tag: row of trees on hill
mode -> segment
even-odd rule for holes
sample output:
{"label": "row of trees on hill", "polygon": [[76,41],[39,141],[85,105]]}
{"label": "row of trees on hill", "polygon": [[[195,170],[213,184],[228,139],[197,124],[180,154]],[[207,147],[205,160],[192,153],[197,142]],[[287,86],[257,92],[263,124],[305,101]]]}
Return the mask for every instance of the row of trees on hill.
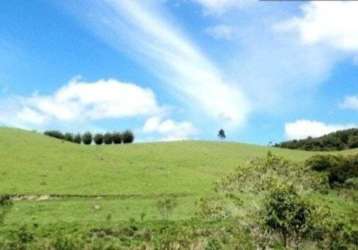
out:
{"label": "row of trees on hill", "polygon": [[79,144],[84,143],[82,144],[89,145],[93,143],[97,145],[108,144],[106,145],[113,144],[118,144],[125,143],[123,144],[133,143],[135,138],[133,133],[129,130],[124,131],[123,133],[117,132],[110,133],[108,132],[103,134],[101,133],[92,134],[91,132],[88,132],[81,134],[63,133],[59,131],[55,130],[45,131],[44,134],[48,136],[67,141]]}
{"label": "row of trees on hill", "polygon": [[297,140],[293,140],[275,144],[275,147],[278,147],[292,149],[298,149],[310,151],[325,151],[340,150],[358,148],[358,129],[354,128],[354,129],[343,130],[335,132],[316,138],[308,137],[307,139]]}

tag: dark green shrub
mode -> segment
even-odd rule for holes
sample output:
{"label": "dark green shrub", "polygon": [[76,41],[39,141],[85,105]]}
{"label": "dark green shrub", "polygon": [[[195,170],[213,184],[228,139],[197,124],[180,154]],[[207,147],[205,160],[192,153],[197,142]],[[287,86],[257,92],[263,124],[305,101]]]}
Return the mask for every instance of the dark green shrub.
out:
{"label": "dark green shrub", "polygon": [[313,170],[318,171],[322,171],[327,172],[328,176],[328,180],[331,187],[335,186],[337,184],[343,184],[348,179],[358,177],[358,155],[347,156],[327,155],[317,155],[312,157],[306,161],[306,166],[310,167]]}
{"label": "dark green shrub", "polygon": [[348,141],[349,148],[357,148],[358,146],[358,136],[356,135],[351,137],[350,137]]}
{"label": "dark green shrub", "polygon": [[87,132],[83,134],[82,137],[82,142],[86,145],[90,145],[92,142],[92,134],[89,132]]}
{"label": "dark green shrub", "polygon": [[103,144],[103,135],[99,133],[94,136],[94,141],[96,145],[100,145]]}
{"label": "dark green shrub", "polygon": [[45,131],[44,133],[45,135],[59,139],[63,139],[65,138],[63,134],[59,131],[55,130],[50,130],[52,131]]}
{"label": "dark green shrub", "polygon": [[312,210],[310,206],[303,201],[303,200],[291,186],[287,187],[280,187],[273,190],[270,193],[266,198],[265,202],[263,215],[264,223],[269,230],[277,233],[281,236],[283,245],[287,248],[292,240],[293,240],[297,245],[304,234],[308,232],[311,226],[311,216]]}
{"label": "dark green shrub", "polygon": [[326,171],[326,170],[340,166],[344,163],[344,159],[342,156],[332,155],[317,155],[313,156],[307,160],[306,159],[305,165],[313,170],[318,171]]}
{"label": "dark green shrub", "polygon": [[310,137],[305,139],[299,140],[293,140],[280,143],[274,146],[278,147],[293,149],[301,149],[309,151],[324,151],[341,150],[349,148],[358,148],[358,129],[356,128],[354,129],[349,129],[335,132],[316,138],[312,138]]}
{"label": "dark green shrub", "polygon": [[134,139],[134,135],[130,130],[126,130],[122,135],[122,137],[123,143],[127,144],[128,143],[133,143]]}
{"label": "dark green shrub", "polygon": [[107,132],[107,133],[104,134],[103,139],[104,143],[107,144],[112,144],[113,140],[112,134]]}
{"label": "dark green shrub", "polygon": [[117,132],[114,132],[112,135],[113,143],[116,144],[121,144],[122,142],[122,137],[121,133]]}
{"label": "dark green shrub", "polygon": [[64,136],[64,140],[71,142],[73,142],[74,141],[74,137],[72,133],[65,133]]}
{"label": "dark green shrub", "polygon": [[80,134],[76,134],[73,139],[73,142],[79,144],[81,144],[82,140],[82,139]]}

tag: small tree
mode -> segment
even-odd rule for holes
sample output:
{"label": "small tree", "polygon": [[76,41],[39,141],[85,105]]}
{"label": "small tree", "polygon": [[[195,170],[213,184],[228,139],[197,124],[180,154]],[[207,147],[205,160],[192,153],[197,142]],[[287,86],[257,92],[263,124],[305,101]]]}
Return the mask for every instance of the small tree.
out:
{"label": "small tree", "polygon": [[79,144],[81,144],[82,140],[82,139],[80,134],[76,134],[73,139],[73,142]]}
{"label": "small tree", "polygon": [[103,144],[103,135],[99,133],[94,136],[94,141],[96,145],[100,145]]}
{"label": "small tree", "polygon": [[134,134],[129,130],[125,131],[122,135],[122,137],[123,143],[127,144],[128,143],[133,143],[134,139]]}
{"label": "small tree", "polygon": [[113,140],[112,134],[107,132],[107,133],[104,134],[103,139],[104,143],[107,144],[112,144]]}
{"label": "small tree", "polygon": [[116,144],[121,144],[122,142],[122,137],[121,133],[117,132],[114,132],[112,135],[113,143]]}
{"label": "small tree", "polygon": [[287,248],[289,246],[290,240],[294,240],[297,246],[302,236],[311,228],[311,218],[312,210],[301,198],[291,186],[281,186],[271,191],[269,195],[266,198],[264,209],[264,224],[269,231],[277,232],[281,236],[283,245]]}
{"label": "small tree", "polygon": [[223,141],[226,137],[225,131],[222,129],[221,128],[218,132],[218,136],[220,140],[221,138]]}
{"label": "small tree", "polygon": [[89,132],[87,132],[82,135],[82,140],[85,145],[90,145],[92,142],[92,134]]}
{"label": "small tree", "polygon": [[74,138],[73,134],[71,133],[65,133],[64,138],[64,140],[71,142],[73,142]]}

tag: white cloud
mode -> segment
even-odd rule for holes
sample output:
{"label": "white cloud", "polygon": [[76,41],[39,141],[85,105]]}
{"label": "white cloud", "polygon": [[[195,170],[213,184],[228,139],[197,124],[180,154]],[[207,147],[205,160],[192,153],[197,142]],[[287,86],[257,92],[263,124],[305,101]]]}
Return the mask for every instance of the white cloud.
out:
{"label": "white cloud", "polygon": [[345,97],[345,98],[341,104],[341,107],[346,109],[350,109],[358,111],[358,96],[349,96]]}
{"label": "white cloud", "polygon": [[221,25],[212,26],[207,28],[205,31],[206,33],[216,39],[230,40],[233,38],[235,31],[235,30],[233,27],[226,25],[221,24]]}
{"label": "white cloud", "polygon": [[330,2],[311,2],[303,5],[302,7],[303,17],[295,17],[283,23],[279,24],[277,28],[285,30],[295,30],[299,32],[302,41],[306,44],[327,44],[339,49],[351,51],[358,51],[358,4],[357,2],[335,1]]}
{"label": "white cloud", "polygon": [[357,125],[353,124],[328,124],[321,122],[317,121],[305,120],[297,120],[297,121],[285,124],[285,133],[287,138],[290,139],[303,139],[309,137],[309,136],[314,137],[319,137],[326,134],[340,130],[347,129],[355,127],[357,127]]}
{"label": "white cloud", "polygon": [[192,0],[202,5],[206,10],[208,13],[217,14],[222,14],[232,9],[248,6],[253,3],[257,1],[253,0]]}
{"label": "white cloud", "polygon": [[95,82],[86,82],[78,79],[74,79],[51,95],[40,95],[36,94],[29,97],[17,97],[12,99],[12,101],[3,101],[0,110],[0,122],[13,126],[21,127],[36,126],[44,126],[51,121],[68,122],[88,121],[115,118],[122,118],[153,115],[162,111],[158,105],[154,93],[150,90],[131,83],[123,83],[114,79],[103,80],[99,80]]}
{"label": "white cloud", "polygon": [[[237,126],[244,124],[250,111],[250,104],[246,97],[237,83],[226,79],[222,73],[190,40],[180,29],[178,24],[173,21],[168,13],[164,10],[159,1],[152,1],[124,0],[120,1],[106,0],[108,1],[86,4],[86,14],[82,20],[103,39],[116,49],[130,53],[137,60],[152,71],[166,87],[171,89],[172,93],[184,104],[195,109],[202,114],[222,122],[223,118],[227,123]],[[75,13],[83,15],[81,5]]]}
{"label": "white cloud", "polygon": [[159,117],[156,116],[149,118],[145,123],[143,127],[143,132],[148,133],[156,133],[158,134],[163,138],[161,139],[167,141],[172,140],[179,140],[188,139],[195,134],[196,134],[197,130],[194,127],[190,122],[177,122],[170,119],[166,119],[164,120]]}

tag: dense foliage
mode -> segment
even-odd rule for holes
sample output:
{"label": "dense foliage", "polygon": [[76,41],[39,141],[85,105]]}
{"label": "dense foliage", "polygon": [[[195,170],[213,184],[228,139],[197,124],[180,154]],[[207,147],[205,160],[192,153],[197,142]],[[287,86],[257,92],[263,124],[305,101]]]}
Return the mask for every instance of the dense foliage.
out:
{"label": "dense foliage", "polygon": [[[258,249],[353,249],[357,245],[358,235],[357,227],[358,223],[353,214],[344,219],[333,213],[331,208],[320,203],[318,197],[323,197],[328,194],[330,189],[327,176],[311,168],[322,169],[321,162],[313,167],[307,164],[297,164],[276,156],[269,153],[266,158],[250,161],[246,166],[242,166],[232,173],[221,179],[216,186],[218,197],[208,202],[201,201],[200,206],[204,214],[208,214],[210,218],[225,218],[233,218],[245,225],[250,225],[252,237]],[[347,197],[345,202],[356,202],[356,192],[346,189],[340,191]]]}
{"label": "dense foliage", "polygon": [[278,147],[292,149],[298,149],[310,151],[328,151],[349,149],[358,148],[358,129],[349,129],[335,132],[325,135],[321,137],[315,138],[308,137],[307,139],[286,141],[286,142],[279,143],[274,146]]}
{"label": "dense foliage", "polygon": [[107,144],[108,145],[110,144],[133,143],[135,138],[133,132],[129,130],[127,130],[123,133],[117,132],[101,134],[100,133],[93,135],[89,132],[87,132],[81,135],[82,134],[63,133],[59,131],[55,130],[51,130],[49,131],[45,131],[44,134],[45,135],[62,140],[79,144],[84,143],[82,144],[88,145],[92,144],[92,141],[97,145]]}
{"label": "dense foliage", "polygon": [[330,186],[335,186],[345,184],[347,180],[349,180],[347,184],[348,186],[353,179],[358,177],[358,154],[354,155],[350,155],[346,156],[338,155],[318,155],[314,156],[307,160],[305,164],[310,168],[318,172],[323,172],[327,173]]}

